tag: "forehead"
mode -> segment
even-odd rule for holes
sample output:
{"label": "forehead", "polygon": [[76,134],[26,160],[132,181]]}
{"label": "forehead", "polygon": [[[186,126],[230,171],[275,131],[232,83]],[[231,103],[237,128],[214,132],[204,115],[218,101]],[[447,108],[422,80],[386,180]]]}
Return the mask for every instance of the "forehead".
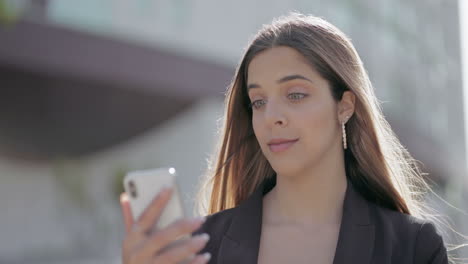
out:
{"label": "forehead", "polygon": [[292,48],[283,46],[274,47],[261,52],[253,58],[248,67],[248,83],[253,82],[265,81],[271,79],[276,80],[286,75],[295,74],[299,74],[316,79],[321,77],[319,75],[315,70],[308,62],[304,56],[296,50]]}

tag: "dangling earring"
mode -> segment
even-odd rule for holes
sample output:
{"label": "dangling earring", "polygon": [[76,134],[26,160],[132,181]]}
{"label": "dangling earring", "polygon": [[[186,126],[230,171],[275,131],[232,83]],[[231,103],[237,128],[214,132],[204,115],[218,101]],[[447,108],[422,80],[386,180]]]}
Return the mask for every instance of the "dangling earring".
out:
{"label": "dangling earring", "polygon": [[344,121],[343,119],[342,125],[342,129],[343,141],[343,146],[346,151],[347,148],[347,141],[346,132],[345,125],[346,121],[348,118],[347,116]]}

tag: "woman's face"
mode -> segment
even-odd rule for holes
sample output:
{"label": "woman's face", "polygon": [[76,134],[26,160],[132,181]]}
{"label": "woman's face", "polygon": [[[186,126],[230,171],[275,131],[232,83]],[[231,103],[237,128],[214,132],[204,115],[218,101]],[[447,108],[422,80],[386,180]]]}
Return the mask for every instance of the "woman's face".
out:
{"label": "woman's face", "polygon": [[[319,75],[312,67],[308,65],[305,58],[293,48],[280,46],[272,48],[264,51],[255,56],[249,65],[247,85],[253,114],[252,119],[254,132],[264,155],[277,173],[283,175],[294,175],[314,166],[320,162],[332,151],[341,151],[341,129],[338,105],[332,96],[328,82]],[[270,145],[271,141],[276,139],[295,140],[284,144]]]}

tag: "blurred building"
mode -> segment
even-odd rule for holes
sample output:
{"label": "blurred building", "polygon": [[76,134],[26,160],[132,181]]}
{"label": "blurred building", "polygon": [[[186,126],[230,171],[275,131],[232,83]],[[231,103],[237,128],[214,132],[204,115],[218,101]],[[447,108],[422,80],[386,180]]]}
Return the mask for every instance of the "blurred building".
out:
{"label": "blurred building", "polygon": [[[221,116],[223,95],[246,43],[263,24],[292,10],[324,17],[350,36],[365,64],[387,117],[398,136],[418,160],[422,161],[430,178],[439,184],[436,191],[456,206],[467,211],[466,145],[463,89],[461,76],[459,9],[457,1],[392,1],[388,0],[326,1],[240,1],[232,2],[173,0],[154,1],[94,0],[69,1],[61,0],[0,1],[0,30],[0,198],[0,208],[7,212],[0,217],[0,263],[118,263],[123,228],[117,199],[123,174],[128,170],[168,166],[175,166],[183,180],[184,202],[190,210],[193,206],[193,195],[215,142],[217,119]],[[457,230],[468,234],[467,216],[453,215]]]}

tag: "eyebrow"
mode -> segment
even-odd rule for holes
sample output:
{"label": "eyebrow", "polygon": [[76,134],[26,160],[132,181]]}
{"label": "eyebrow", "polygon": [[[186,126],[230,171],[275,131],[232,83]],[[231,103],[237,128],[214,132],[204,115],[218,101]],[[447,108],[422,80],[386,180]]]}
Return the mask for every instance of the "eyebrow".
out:
{"label": "eyebrow", "polygon": [[[275,82],[277,82],[279,84],[289,81],[297,79],[300,79],[305,80],[309,82],[314,83],[313,81],[303,76],[298,74],[293,74],[295,75],[290,75],[283,77]],[[256,88],[260,88],[260,85],[253,83],[255,84],[252,84],[248,85],[247,90],[248,91],[251,89]]]}

